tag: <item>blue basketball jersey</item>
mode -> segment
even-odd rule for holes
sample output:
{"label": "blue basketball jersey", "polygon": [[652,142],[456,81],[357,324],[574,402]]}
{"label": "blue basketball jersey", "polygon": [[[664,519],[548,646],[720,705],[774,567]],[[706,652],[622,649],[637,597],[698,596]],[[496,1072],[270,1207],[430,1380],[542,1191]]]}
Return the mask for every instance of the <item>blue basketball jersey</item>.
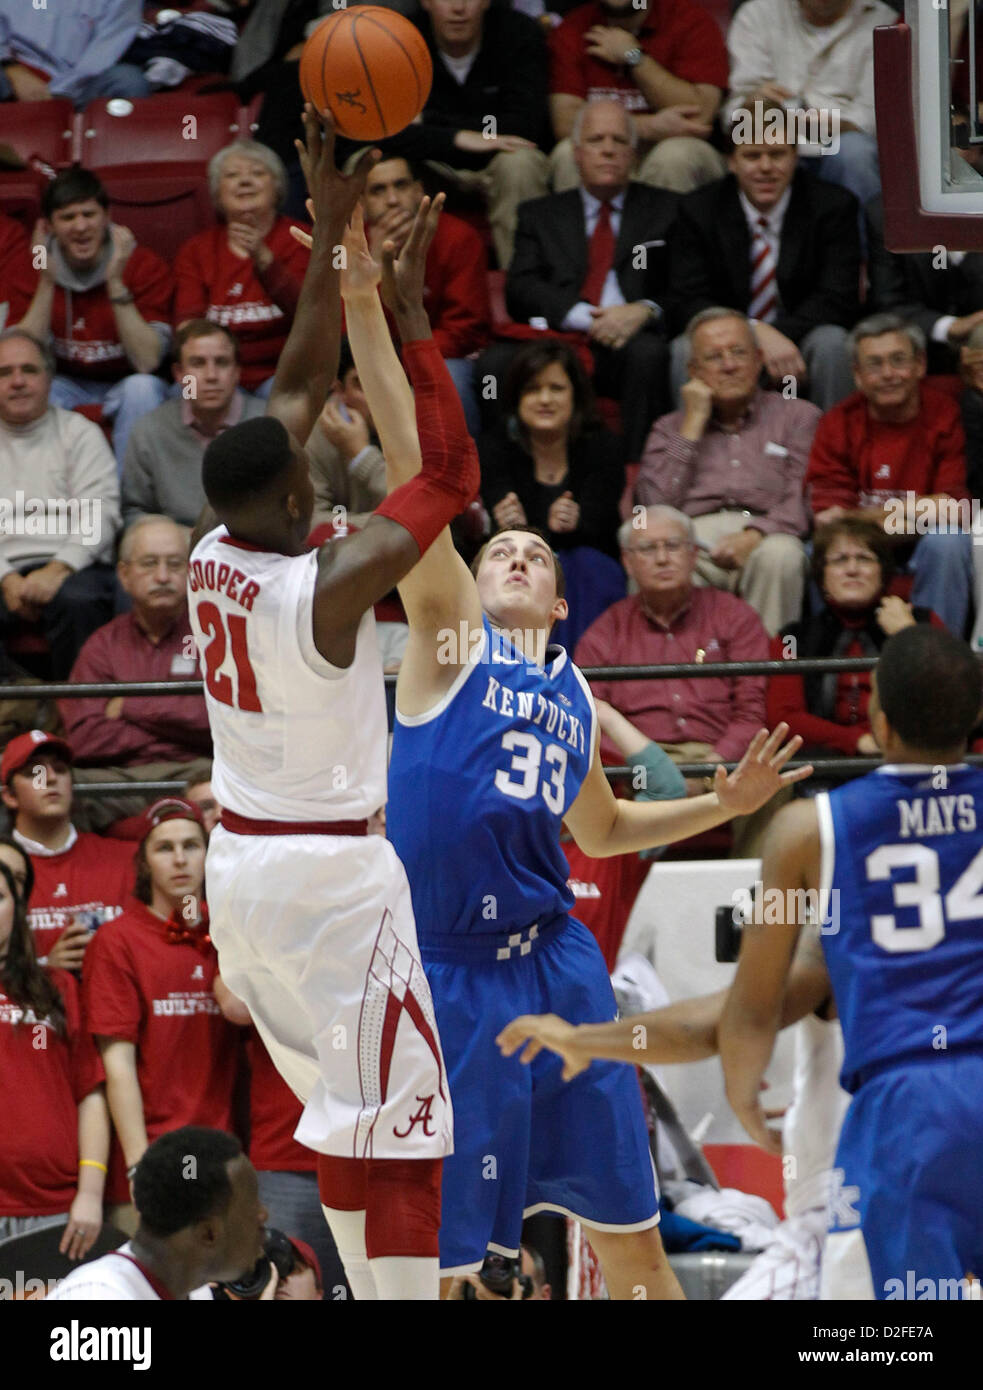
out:
{"label": "blue basketball jersey", "polygon": [[963,765],[948,767],[885,766],[834,791],[816,797],[822,852],[821,888],[834,894],[824,905],[823,945],[843,1030],[846,1055],[840,1083],[854,1092],[873,1071],[904,1060],[942,1055],[966,1048],[983,1049],[983,772]]}
{"label": "blue basketball jersey", "polygon": [[562,817],[576,797],[590,765],[594,734],[594,706],[585,680],[561,647],[548,649],[545,668],[536,667],[485,619],[481,646],[434,712],[418,717],[396,716],[390,774],[386,829],[407,871],[421,943],[439,935],[508,933],[570,909],[574,900],[566,885],[569,870],[559,842]]}

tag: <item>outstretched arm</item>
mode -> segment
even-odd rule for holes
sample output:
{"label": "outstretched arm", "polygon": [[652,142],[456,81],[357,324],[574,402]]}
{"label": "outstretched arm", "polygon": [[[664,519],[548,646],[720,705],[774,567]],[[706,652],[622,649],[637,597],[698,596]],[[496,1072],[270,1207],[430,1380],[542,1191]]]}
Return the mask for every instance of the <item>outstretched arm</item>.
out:
{"label": "outstretched arm", "polygon": [[782,747],[788,728],[782,723],[773,731],[762,730],[755,736],[738,766],[729,775],[721,765],[716,768],[713,792],[683,801],[642,802],[619,800],[614,797],[601,766],[597,738],[591,765],[578,796],[564,818],[579,847],[593,858],[637,851],[687,838],[741,815],[749,814],[764,805],[780,788],[811,776],[811,765],[788,773],[781,770],[802,744],[798,736]]}
{"label": "outstretched arm", "polygon": [[302,443],[308,438],[337,374],[341,329],[339,275],[341,259],[339,252],[351,214],[361,194],[369,170],[378,157],[378,151],[366,151],[350,176],[341,175],[334,165],[334,128],[330,117],[316,114],[309,104],[304,109],[305,143],[296,142],[312,202],[315,221],[310,258],[290,332],[279,359],[266,413],[280,420],[295,439]]}
{"label": "outstretched arm", "polygon": [[[780,1023],[786,980],[802,924],[796,914],[801,911],[802,889],[818,887],[818,832],[815,805],[801,800],[783,808],[771,826],[766,839],[761,876],[769,907],[767,924],[748,924],[744,930],[737,970],[719,1025],[719,1045],[728,1098],[733,1111],[753,1140],[771,1152],[781,1152],[779,1135],[768,1128],[759,1100],[760,1085],[769,1062]],[[775,903],[784,904],[784,911],[775,909]]]}
{"label": "outstretched arm", "polygon": [[[718,1052],[718,1028],[730,990],[724,989],[709,995],[678,1001],[656,1010],[607,1023],[572,1025],[555,1015],[523,1016],[508,1024],[496,1041],[506,1057],[526,1044],[519,1060],[528,1064],[544,1047],[564,1058],[563,1078],[569,1080],[596,1059],[655,1065],[705,1060]],[[780,1026],[785,1029],[819,1008],[830,996],[831,984],[819,948],[818,957],[810,939],[805,941],[795,957],[783,999]]]}
{"label": "outstretched arm", "polygon": [[[407,344],[406,352],[417,391],[415,410],[419,439],[416,443],[408,412],[407,389],[401,371],[395,379],[381,375],[381,362],[393,367],[393,357],[375,355],[392,353],[373,283],[379,272],[368,254],[361,228],[356,224],[347,235],[346,301],[354,314],[359,370],[367,373],[366,389],[374,414],[377,402],[381,413],[378,422],[387,454],[391,451],[395,469],[404,475],[358,535],[321,547],[314,605],[314,636],[318,650],[333,664],[344,666],[352,660],[358,624],[365,610],[401,581],[476,493],[479,475],[477,453],[467,435],[460,406],[443,363],[430,341]],[[453,397],[468,447],[464,447],[452,428],[440,429],[445,412],[452,413],[441,390],[440,373]],[[428,347],[437,360],[427,356]]]}
{"label": "outstretched arm", "polygon": [[[445,530],[398,587],[411,630],[397,685],[397,704],[402,713],[411,715],[425,712],[445,694],[473,647],[473,636],[481,632],[482,614],[474,579],[454,547],[449,528]],[[431,202],[425,198],[418,209],[411,233],[397,259],[392,242],[383,248],[382,293],[394,315],[415,395],[415,413],[421,456],[447,451],[477,469],[477,451],[468,431],[458,395],[433,339],[423,302],[426,259],[444,201],[440,194]],[[408,455],[390,455],[386,450],[387,480],[390,491],[411,477]],[[453,635],[452,644],[439,639],[442,631]]]}

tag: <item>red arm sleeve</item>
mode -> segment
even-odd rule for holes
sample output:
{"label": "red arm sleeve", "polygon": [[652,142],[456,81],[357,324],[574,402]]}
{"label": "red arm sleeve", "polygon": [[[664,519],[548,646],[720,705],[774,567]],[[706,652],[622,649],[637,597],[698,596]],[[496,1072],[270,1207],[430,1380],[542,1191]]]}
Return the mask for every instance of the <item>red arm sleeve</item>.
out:
{"label": "red arm sleeve", "polygon": [[421,472],[390,494],[376,510],[376,515],[385,516],[403,526],[415,538],[422,554],[456,515],[463,511],[479,490],[480,474],[477,450],[467,428],[460,399],[433,338],[403,344],[403,356],[415,399],[415,408],[422,459]]}
{"label": "red arm sleeve", "polygon": [[[105,716],[106,697],[87,698],[73,698],[57,702],[68,738],[86,761],[125,762],[128,755],[142,749],[146,743],[146,733],[139,728],[120,719],[110,719]],[[98,630],[84,645],[71,671],[71,683],[107,682],[112,683],[118,679],[107,647]]]}

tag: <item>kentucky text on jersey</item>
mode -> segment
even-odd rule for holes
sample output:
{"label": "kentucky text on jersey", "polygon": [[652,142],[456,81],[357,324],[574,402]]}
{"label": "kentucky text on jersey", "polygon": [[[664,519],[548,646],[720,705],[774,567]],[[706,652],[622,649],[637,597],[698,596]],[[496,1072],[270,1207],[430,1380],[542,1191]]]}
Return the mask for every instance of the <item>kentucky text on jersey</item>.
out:
{"label": "kentucky text on jersey", "polygon": [[545,733],[565,742],[573,749],[583,754],[585,750],[584,726],[579,718],[563,709],[553,700],[540,693],[521,691],[514,692],[489,675],[482,707],[496,711],[504,718],[510,719],[517,718],[543,728]]}
{"label": "kentucky text on jersey", "polygon": [[569,911],[575,898],[567,883],[570,869],[559,843],[561,820],[579,793],[592,756],[594,710],[585,680],[561,648],[548,649],[543,667],[532,664],[484,620],[482,646],[459,674],[445,698],[427,715],[412,717],[397,713],[389,785],[387,832],[408,873],[420,940],[450,935],[512,933]]}
{"label": "kentucky text on jersey", "polygon": [[242,571],[224,562],[193,560],[189,568],[188,584],[191,592],[195,593],[205,589],[223,593],[248,611],[252,610],[254,600],[260,591],[260,585],[252,580],[248,580]]}

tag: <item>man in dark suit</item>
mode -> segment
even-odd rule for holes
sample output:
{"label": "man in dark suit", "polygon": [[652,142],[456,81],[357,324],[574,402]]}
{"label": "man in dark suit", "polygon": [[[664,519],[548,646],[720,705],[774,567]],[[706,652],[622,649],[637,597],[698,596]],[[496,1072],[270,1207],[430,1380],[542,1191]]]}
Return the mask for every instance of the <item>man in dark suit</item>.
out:
{"label": "man in dark suit", "polygon": [[[666,252],[670,226],[678,201],[674,195],[630,180],[636,140],[631,119],[619,102],[595,101],[583,106],[572,134],[580,187],[520,204],[515,249],[506,280],[506,305],[517,323],[582,335],[594,361],[594,386],[598,393],[619,398],[627,459],[639,459],[652,420],[668,407],[667,388],[668,351],[666,327],[669,285]],[[502,374],[514,347],[496,343],[479,365],[479,373]]]}
{"label": "man in dark suit", "polygon": [[895,312],[924,331],[928,347],[928,372],[950,375],[959,371],[959,350],[977,325],[983,324],[983,253],[950,251],[941,246],[934,251],[902,254],[889,252],[884,245],[883,200],[878,196],[866,205],[869,286],[868,307],[874,312]]}
{"label": "man in dark suit", "polygon": [[[769,378],[781,387],[793,379],[797,391],[825,410],[854,390],[846,335],[859,316],[860,245],[857,201],[853,194],[798,168],[796,144],[781,140],[775,112],[784,124],[785,109],[769,101],[754,104],[762,109],[761,130],[750,132],[755,143],[743,143],[744,127],[736,121],[731,128],[730,174],[682,199],[670,248],[677,331],[681,333],[695,313],[717,305],[741,310],[752,320]],[[685,342],[673,343],[673,386],[676,393],[685,379]]]}

